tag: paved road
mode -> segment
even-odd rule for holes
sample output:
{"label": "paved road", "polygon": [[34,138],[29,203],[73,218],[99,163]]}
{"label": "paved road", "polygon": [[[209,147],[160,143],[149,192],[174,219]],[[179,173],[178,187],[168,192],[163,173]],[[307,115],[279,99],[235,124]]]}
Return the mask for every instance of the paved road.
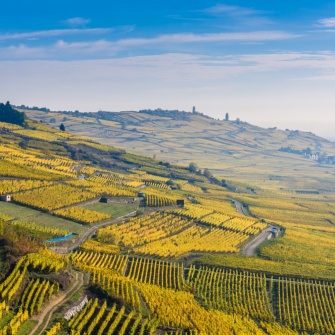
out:
{"label": "paved road", "polygon": [[[276,226],[270,225],[268,225],[261,233],[253,238],[248,244],[244,246],[243,251],[243,255],[250,257],[254,256],[257,248],[260,244],[269,238],[270,235],[272,239],[272,229]],[[235,206],[238,212],[239,213],[243,215],[248,216],[247,215],[244,210],[242,203],[238,201],[234,200]]]}
{"label": "paved road", "polygon": [[244,255],[250,257],[255,255],[256,248],[263,242],[267,239],[268,239],[271,234],[272,237],[272,228],[274,228],[274,226],[270,225],[268,225],[260,234],[253,238],[253,240],[251,241],[244,247],[243,252]]}
{"label": "paved road", "polygon": [[234,203],[236,208],[239,214],[240,213],[242,215],[248,216],[247,215],[244,210],[242,203],[238,202],[240,201],[234,200]]}
{"label": "paved road", "polygon": [[[49,249],[57,253],[64,254],[71,252],[76,249],[94,234],[98,229],[111,224],[118,222],[122,220],[130,217],[134,217],[136,215],[136,211],[133,211],[117,218],[110,220],[106,220],[97,225],[90,228],[81,236],[80,236],[78,241],[75,244],[68,248],[56,247],[52,247]],[[146,212],[142,215],[147,215],[150,213],[164,210],[169,209],[179,208],[179,206],[167,206],[163,207],[156,207],[149,210],[146,207]]]}
{"label": "paved road", "polygon": [[68,252],[70,252],[76,249],[77,248],[95,233],[99,228],[118,222],[125,218],[134,216],[136,214],[136,210],[132,212],[127,214],[119,217],[115,219],[111,220],[107,220],[97,225],[92,227],[84,233],[76,243],[72,246],[68,248]]}

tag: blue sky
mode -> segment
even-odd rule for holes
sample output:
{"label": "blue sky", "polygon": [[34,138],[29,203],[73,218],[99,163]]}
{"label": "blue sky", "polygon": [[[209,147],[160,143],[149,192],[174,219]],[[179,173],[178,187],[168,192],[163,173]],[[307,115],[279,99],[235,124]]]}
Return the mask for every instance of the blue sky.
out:
{"label": "blue sky", "polygon": [[335,121],[335,2],[325,1],[202,1],[198,0],[140,1],[68,1],[60,0],[36,1],[10,0],[2,4],[0,31],[0,101],[10,101],[15,104],[43,106],[58,110],[96,111],[100,109],[113,111],[152,108],[191,110],[193,104],[200,112],[222,119],[227,111],[230,115],[258,125],[295,129],[306,129],[331,138]]}

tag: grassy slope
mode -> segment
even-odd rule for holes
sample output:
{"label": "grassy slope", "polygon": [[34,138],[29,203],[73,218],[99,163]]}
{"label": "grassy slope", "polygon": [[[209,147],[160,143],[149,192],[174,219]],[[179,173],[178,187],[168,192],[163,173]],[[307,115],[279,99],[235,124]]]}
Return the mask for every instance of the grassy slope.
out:
{"label": "grassy slope", "polygon": [[[237,124],[233,122],[220,121],[198,115],[189,114],[189,120],[173,120],[167,117],[160,117],[142,113],[128,112],[118,113],[112,121],[100,120],[87,117],[77,117],[56,113],[46,113],[38,111],[26,111],[29,116],[37,120],[49,122],[51,118],[55,118],[57,122],[50,124],[56,127],[62,122],[66,124],[67,129],[79,135],[87,136],[100,142],[122,148],[128,151],[184,165],[195,162],[202,168],[209,168],[217,175],[240,182],[244,182],[270,189],[329,189],[334,170],[330,165],[320,166],[316,163],[299,155],[277,151],[282,147],[290,147],[301,150],[309,147],[315,152],[327,153],[327,155],[335,155],[335,145],[311,133],[286,131],[271,129],[265,129],[245,123]],[[124,122],[129,123],[122,129]]]}
{"label": "grassy slope", "polygon": [[10,203],[0,202],[0,212],[8,215],[15,218],[44,225],[50,227],[56,227],[62,229],[68,230],[74,233],[81,234],[89,228],[85,226],[72,221],[63,219],[49,214],[40,212],[40,211]]}
{"label": "grassy slope", "polygon": [[85,208],[103,213],[110,214],[112,219],[122,216],[136,210],[138,208],[138,204],[116,204],[108,203],[110,204],[98,203],[100,202],[85,206]]}

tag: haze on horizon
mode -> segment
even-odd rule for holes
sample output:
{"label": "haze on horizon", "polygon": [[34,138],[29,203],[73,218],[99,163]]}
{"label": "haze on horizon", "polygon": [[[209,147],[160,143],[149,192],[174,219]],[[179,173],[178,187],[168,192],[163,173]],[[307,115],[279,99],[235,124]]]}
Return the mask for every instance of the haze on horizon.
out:
{"label": "haze on horizon", "polygon": [[153,108],[189,110],[195,105],[199,112],[222,119],[227,111],[232,119],[240,119],[259,126],[306,130],[334,140],[333,127],[335,120],[335,52],[334,48],[335,24],[335,2],[300,0],[288,3],[280,2],[272,3],[259,0],[247,1],[171,1],[164,3],[151,0],[139,2],[131,0],[116,3],[99,0],[95,2],[55,0],[47,1],[36,0],[28,2],[19,0],[2,4],[3,15],[0,31],[0,69],[1,77],[0,102],[9,100],[12,104],[45,107],[55,110],[71,110],[90,111],[105,110],[114,111]]}

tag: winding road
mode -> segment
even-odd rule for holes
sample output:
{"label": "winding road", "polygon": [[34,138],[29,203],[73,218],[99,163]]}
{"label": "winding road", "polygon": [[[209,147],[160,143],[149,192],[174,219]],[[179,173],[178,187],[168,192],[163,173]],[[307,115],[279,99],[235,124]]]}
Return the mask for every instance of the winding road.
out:
{"label": "winding road", "polygon": [[271,225],[268,225],[260,234],[253,238],[254,239],[244,246],[243,250],[243,254],[246,256],[250,257],[254,256],[257,248],[261,243],[270,238],[269,237],[270,235],[272,239],[272,229],[275,227]]}
{"label": "winding road", "polygon": [[114,219],[105,221],[97,225],[92,227],[86,231],[74,245],[68,248],[67,252],[70,252],[76,249],[77,248],[89,238],[100,228],[117,222],[121,220],[135,215],[136,213],[136,211],[132,211],[134,212],[129,213]]}
{"label": "winding road", "polygon": [[[256,250],[258,246],[266,240],[272,238],[272,229],[276,227],[273,225],[268,224],[268,225],[260,234],[256,236],[248,243],[244,246],[243,251],[243,255],[249,257],[251,257],[255,255]],[[233,200],[237,211],[241,214],[247,216],[244,210],[243,204],[237,200]]]}

